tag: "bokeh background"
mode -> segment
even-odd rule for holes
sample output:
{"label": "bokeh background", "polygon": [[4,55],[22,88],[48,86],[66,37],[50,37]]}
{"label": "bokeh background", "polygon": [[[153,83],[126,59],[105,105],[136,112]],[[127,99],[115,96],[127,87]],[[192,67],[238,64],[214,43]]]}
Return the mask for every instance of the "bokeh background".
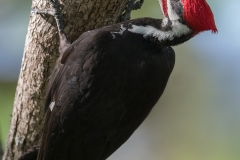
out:
{"label": "bokeh background", "polygon": [[[240,83],[240,23],[239,19],[240,11],[240,0],[207,0],[214,13],[216,22],[219,32],[217,35],[210,32],[204,32],[182,45],[174,47],[176,54],[176,64],[165,91],[163,95],[149,116],[145,121],[127,142],[116,152],[108,160],[240,160]],[[31,0],[1,0],[0,3],[0,139],[4,147],[6,142],[7,133],[9,129],[15,91],[17,81],[19,73],[30,12]],[[143,17],[148,17],[161,18],[162,14],[157,0],[145,1],[141,10],[135,11],[132,18]]]}

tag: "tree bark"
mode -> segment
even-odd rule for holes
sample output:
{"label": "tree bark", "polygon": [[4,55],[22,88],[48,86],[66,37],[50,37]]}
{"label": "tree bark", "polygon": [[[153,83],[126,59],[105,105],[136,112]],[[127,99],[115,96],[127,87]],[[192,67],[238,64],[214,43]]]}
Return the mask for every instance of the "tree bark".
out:
{"label": "tree bark", "polygon": [[[3,160],[13,160],[17,159],[25,152],[34,146],[38,144],[42,134],[42,128],[44,121],[44,116],[45,88],[46,88],[49,76],[57,58],[58,54],[58,43],[59,39],[56,24],[54,18],[50,16],[44,15],[31,14],[26,39],[22,64],[15,97],[10,130],[8,135],[7,146],[4,155]],[[123,11],[126,5],[128,0],[70,0],[72,1],[62,0],[61,3],[63,11],[64,25],[65,25],[64,30],[68,39],[72,42],[78,38],[82,32],[110,24],[116,23]],[[45,9],[49,7],[48,1],[44,0],[36,1],[38,0],[33,0],[32,7],[39,9]]]}

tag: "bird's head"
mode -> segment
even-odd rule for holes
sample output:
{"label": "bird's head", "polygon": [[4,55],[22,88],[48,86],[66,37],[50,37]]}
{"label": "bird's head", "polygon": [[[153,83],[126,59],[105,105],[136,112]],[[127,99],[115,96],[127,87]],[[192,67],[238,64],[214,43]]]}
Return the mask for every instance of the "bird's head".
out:
{"label": "bird's head", "polygon": [[213,14],[210,7],[209,6],[205,0],[159,0],[161,7],[163,13],[165,17],[169,18],[172,21],[181,21],[181,22],[186,24],[187,26],[193,30],[194,34],[197,34],[204,31],[211,30],[214,34],[215,32],[216,34],[217,30],[215,23]]}

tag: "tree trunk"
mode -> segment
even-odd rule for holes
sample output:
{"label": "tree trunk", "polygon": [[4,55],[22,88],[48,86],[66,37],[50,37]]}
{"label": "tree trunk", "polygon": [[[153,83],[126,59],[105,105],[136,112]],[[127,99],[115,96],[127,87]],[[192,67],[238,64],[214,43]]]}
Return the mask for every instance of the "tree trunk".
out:
{"label": "tree trunk", "polygon": [[[44,15],[31,14],[26,39],[22,64],[15,97],[10,129],[7,142],[7,146],[4,155],[3,160],[13,160],[17,159],[25,152],[34,146],[38,144],[42,134],[42,128],[44,121],[44,116],[45,88],[46,88],[49,76],[57,58],[58,54],[58,45],[59,37],[58,37],[56,24],[54,18],[50,16]],[[128,0],[70,0],[72,1],[62,0],[61,3],[63,10],[63,16],[65,25],[64,30],[68,38],[72,42],[78,38],[82,32],[110,24],[116,23],[124,9]],[[49,7],[48,1],[44,0],[33,0],[32,7],[39,9],[44,9]]]}

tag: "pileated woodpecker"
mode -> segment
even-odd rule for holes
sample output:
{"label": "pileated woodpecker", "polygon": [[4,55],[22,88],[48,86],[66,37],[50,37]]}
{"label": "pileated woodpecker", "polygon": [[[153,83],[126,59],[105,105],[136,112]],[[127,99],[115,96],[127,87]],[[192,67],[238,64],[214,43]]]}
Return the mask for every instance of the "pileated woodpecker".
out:
{"label": "pileated woodpecker", "polygon": [[[159,0],[162,11],[164,15],[164,19],[143,18],[135,19],[89,31],[82,34],[76,41],[71,44],[67,41],[62,29],[61,16],[61,12],[59,9],[59,2],[51,0],[52,7],[55,9],[54,12],[48,13],[53,15],[57,21],[60,38],[60,58],[51,77],[50,83],[47,95],[46,106],[47,111],[43,134],[37,159],[40,160],[105,160],[127,140],[145,119],[162,94],[173,69],[175,60],[175,53],[171,47],[183,43],[199,33],[205,31],[210,30],[215,33],[217,29],[215,25],[213,14],[209,6],[205,0]],[[34,10],[35,13],[47,13],[46,10],[42,11]]]}

